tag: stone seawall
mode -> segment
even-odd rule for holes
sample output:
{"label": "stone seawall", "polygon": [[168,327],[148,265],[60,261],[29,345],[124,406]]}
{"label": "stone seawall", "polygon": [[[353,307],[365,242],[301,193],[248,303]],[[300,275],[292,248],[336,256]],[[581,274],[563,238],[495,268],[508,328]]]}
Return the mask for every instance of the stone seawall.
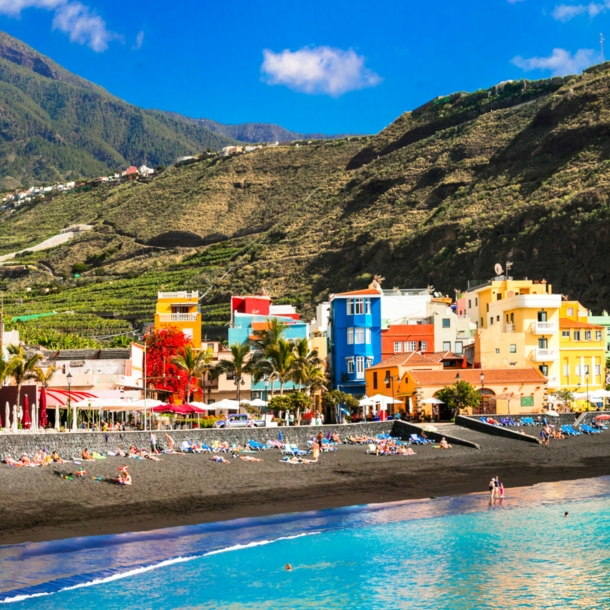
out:
{"label": "stone seawall", "polygon": [[[38,434],[34,433],[0,434],[0,458],[4,459],[6,455],[19,456],[25,453],[31,455],[41,449],[51,452],[57,450],[62,457],[79,456],[85,447],[94,452],[103,453],[114,450],[120,445],[125,449],[132,445],[142,448],[149,448],[149,432],[84,432],[50,433]],[[374,435],[391,432],[393,421],[361,424],[332,425],[271,428],[209,429],[179,430],[172,431],[158,430],[154,431],[160,443],[167,448],[164,433],[170,434],[178,447],[183,440],[211,443],[217,440],[243,445],[251,439],[264,443],[268,440],[277,439],[279,430],[285,439],[292,443],[298,443],[304,448],[305,443],[321,431],[325,436],[329,431],[338,433],[342,440],[351,435]]]}
{"label": "stone seawall", "polygon": [[458,415],[455,419],[455,424],[467,428],[487,434],[533,443],[540,444],[540,441],[535,437],[515,431],[511,429],[485,423],[476,418],[467,417]]}
{"label": "stone seawall", "polygon": [[[416,434],[421,436],[422,432],[422,427],[408,422],[400,421],[395,421],[392,430],[392,435],[397,436],[404,440],[408,440],[411,434]],[[476,443],[447,434],[444,432],[430,432],[426,431],[425,433],[427,437],[439,442],[443,437],[451,444],[469,446],[480,450],[480,446]]]}

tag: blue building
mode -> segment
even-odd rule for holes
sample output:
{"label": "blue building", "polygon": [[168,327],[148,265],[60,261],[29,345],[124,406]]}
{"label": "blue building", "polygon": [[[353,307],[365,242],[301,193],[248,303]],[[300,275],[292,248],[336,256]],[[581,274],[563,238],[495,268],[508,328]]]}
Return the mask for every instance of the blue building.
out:
{"label": "blue building", "polygon": [[354,395],[364,395],[366,390],[365,369],[375,365],[381,361],[382,301],[382,291],[374,289],[367,289],[333,295],[330,301],[330,369],[332,388]]}

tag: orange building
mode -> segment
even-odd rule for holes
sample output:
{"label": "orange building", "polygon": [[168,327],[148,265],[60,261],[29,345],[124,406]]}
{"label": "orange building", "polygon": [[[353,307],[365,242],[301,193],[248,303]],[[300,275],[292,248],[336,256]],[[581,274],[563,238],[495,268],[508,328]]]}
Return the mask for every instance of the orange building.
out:
{"label": "orange building", "polygon": [[430,353],[434,352],[434,324],[396,324],[382,330],[381,335],[382,362],[387,358],[396,354],[400,354],[412,352]]}

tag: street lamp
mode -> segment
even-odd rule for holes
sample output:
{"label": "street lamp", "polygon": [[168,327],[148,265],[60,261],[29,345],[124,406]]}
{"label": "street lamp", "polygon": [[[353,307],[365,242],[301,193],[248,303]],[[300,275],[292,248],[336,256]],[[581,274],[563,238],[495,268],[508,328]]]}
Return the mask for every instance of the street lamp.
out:
{"label": "street lamp", "polygon": [[480,375],[481,387],[484,387],[485,376],[483,372],[482,371]]}
{"label": "street lamp", "polygon": [[[68,400],[67,398],[68,410],[69,410],[72,405],[71,404],[71,387],[72,375],[69,371],[66,377],[68,384]],[[72,430],[76,432],[76,409],[74,406],[73,411],[73,415]]]}
{"label": "street lamp", "polygon": [[[391,383],[392,393],[392,400],[394,401],[394,380],[399,381],[401,376],[397,375],[396,377],[390,374],[390,373],[389,369],[386,373],[384,381],[386,385],[386,388],[390,386]],[[392,404],[392,409],[394,409],[394,402]]]}

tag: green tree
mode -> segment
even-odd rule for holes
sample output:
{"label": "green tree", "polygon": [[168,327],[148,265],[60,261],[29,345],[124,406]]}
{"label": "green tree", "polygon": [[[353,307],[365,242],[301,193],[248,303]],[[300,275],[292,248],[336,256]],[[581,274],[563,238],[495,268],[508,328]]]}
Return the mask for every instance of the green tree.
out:
{"label": "green tree", "polygon": [[279,380],[280,386],[280,397],[284,392],[284,385],[294,376],[295,364],[294,343],[280,338],[276,345],[272,345],[266,348],[265,353],[265,360],[257,363],[257,370],[259,373],[267,370]]}
{"label": "green tree", "polygon": [[10,376],[14,379],[17,390],[17,406],[20,406],[21,387],[25,382],[30,380],[37,381],[41,378],[42,370],[39,364],[44,358],[42,353],[38,352],[28,354],[22,346],[8,345],[8,353],[12,356],[9,362]]}
{"label": "green tree", "polygon": [[296,413],[295,417],[298,425],[300,425],[301,415],[302,412],[306,412],[312,410],[313,403],[311,398],[307,394],[303,392],[295,392],[288,395],[287,397],[290,403],[290,410]]}
{"label": "green tree", "polygon": [[311,373],[311,367],[321,367],[323,363],[318,355],[318,351],[314,349],[310,351],[309,346],[309,342],[307,338],[304,338],[295,340],[293,349],[294,353],[294,361],[292,381],[298,385],[299,389],[306,385],[307,377],[307,373]]}
{"label": "green tree", "polygon": [[474,386],[467,382],[462,380],[437,392],[436,397],[444,403],[447,407],[451,409],[454,417],[462,410],[468,407],[475,408],[479,407],[481,400],[481,396],[477,391]]}
{"label": "green tree", "polygon": [[187,383],[186,387],[187,393],[187,403],[190,403],[192,388],[192,382],[198,378],[203,372],[205,366],[210,364],[213,358],[213,351],[210,349],[202,350],[197,352],[190,344],[181,349],[178,355],[171,360],[176,366],[187,374]]}
{"label": "green tree", "polygon": [[291,410],[293,405],[292,404],[289,396],[275,396],[269,401],[268,408],[273,411],[277,411],[281,418],[283,413]]}
{"label": "green tree", "polygon": [[564,389],[559,389],[551,392],[551,396],[555,397],[559,403],[569,406],[574,400],[574,394],[570,390]]}
{"label": "green tree", "polygon": [[328,414],[335,424],[337,420],[337,410],[340,405],[344,405],[346,409],[353,409],[359,407],[359,401],[352,395],[343,392],[339,390],[333,390],[324,394],[322,401],[323,406]]}
{"label": "green tree", "polygon": [[37,379],[40,384],[45,388],[48,388],[52,379],[57,371],[57,368],[52,364],[45,372],[41,369]]}
{"label": "green tree", "polygon": [[233,358],[229,360],[224,359],[219,361],[217,368],[218,372],[233,375],[235,384],[237,389],[237,400],[240,401],[241,387],[244,375],[253,373],[253,364],[250,357],[250,347],[247,343],[241,344],[235,343],[229,347]]}

